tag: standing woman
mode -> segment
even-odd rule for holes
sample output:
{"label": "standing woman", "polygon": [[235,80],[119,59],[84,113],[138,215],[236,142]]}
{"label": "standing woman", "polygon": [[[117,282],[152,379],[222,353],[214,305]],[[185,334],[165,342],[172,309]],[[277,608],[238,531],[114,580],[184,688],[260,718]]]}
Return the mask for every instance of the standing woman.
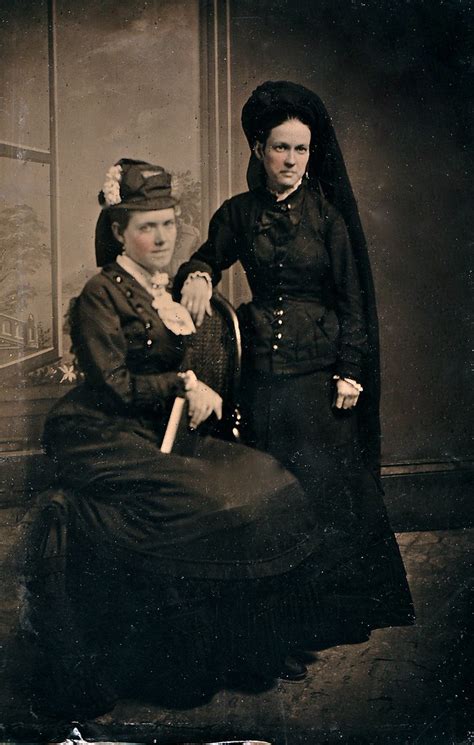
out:
{"label": "standing woman", "polygon": [[272,454],[299,478],[313,505],[322,535],[333,537],[330,551],[320,558],[328,595],[319,630],[321,645],[363,640],[372,628],[413,623],[413,610],[403,564],[387,519],[379,485],[379,380],[378,329],[372,278],[364,235],[343,159],[329,117],[320,99],[303,86],[283,81],[259,85],[243,108],[242,125],[252,151],[247,175],[250,190],[226,201],[211,219],[208,240],[177,273],[175,291],[198,325],[209,311],[208,284],[219,282],[223,270],[240,260],[254,297],[239,309],[244,342],[244,365],[242,404],[248,442]]}

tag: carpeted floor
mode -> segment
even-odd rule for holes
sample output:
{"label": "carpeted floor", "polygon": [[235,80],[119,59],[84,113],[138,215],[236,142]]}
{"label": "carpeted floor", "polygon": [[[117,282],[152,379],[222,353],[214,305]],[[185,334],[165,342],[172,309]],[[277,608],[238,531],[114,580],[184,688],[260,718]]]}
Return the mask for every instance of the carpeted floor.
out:
{"label": "carpeted floor", "polygon": [[[189,710],[163,709],[148,703],[128,700],[120,701],[109,715],[75,725],[87,740],[142,742],[158,745],[172,745],[244,738],[266,740],[275,745],[330,745],[334,743],[352,745],[434,745],[474,745],[474,716],[470,721],[466,690],[470,670],[468,644],[469,596],[474,530],[445,531],[402,533],[398,538],[408,572],[417,612],[418,623],[414,628],[381,630],[374,633],[368,643],[351,646],[343,646],[319,653],[305,681],[300,683],[281,683],[272,690],[251,695],[229,690],[221,691],[203,706]],[[28,696],[28,661],[20,658],[14,640],[18,603],[9,571],[1,573],[3,580],[2,597],[9,599],[0,615],[0,642],[3,652],[0,693],[0,725],[4,740],[39,742],[64,739],[71,727],[70,723],[47,719],[33,709]],[[3,523],[16,521],[14,510],[4,510]]]}

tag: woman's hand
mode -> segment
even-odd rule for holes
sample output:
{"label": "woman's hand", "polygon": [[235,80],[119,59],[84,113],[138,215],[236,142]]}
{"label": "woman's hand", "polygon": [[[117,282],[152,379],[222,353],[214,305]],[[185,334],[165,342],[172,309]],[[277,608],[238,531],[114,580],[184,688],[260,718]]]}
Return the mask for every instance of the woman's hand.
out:
{"label": "woman's hand", "polygon": [[356,405],[359,395],[359,390],[349,382],[343,379],[337,379],[336,384],[336,391],[334,404],[337,409],[348,409],[352,408]]}
{"label": "woman's hand", "polygon": [[188,407],[190,419],[190,428],[195,429],[214,412],[219,420],[222,418],[222,399],[217,393],[204,383],[198,380],[191,390],[186,391],[185,395],[188,402]]}
{"label": "woman's hand", "polygon": [[183,286],[181,294],[181,303],[189,312],[193,320],[197,327],[201,326],[203,322],[205,314],[212,315],[209,293],[209,284],[204,277],[194,277],[191,281],[187,281]]}

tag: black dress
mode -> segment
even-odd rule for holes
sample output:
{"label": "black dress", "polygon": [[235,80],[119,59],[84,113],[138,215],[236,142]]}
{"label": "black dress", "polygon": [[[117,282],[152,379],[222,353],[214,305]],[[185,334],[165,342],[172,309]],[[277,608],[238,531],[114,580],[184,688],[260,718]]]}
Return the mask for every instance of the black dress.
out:
{"label": "black dress", "polygon": [[397,547],[383,514],[372,509],[366,521],[366,505],[354,502],[355,490],[344,504],[334,499],[333,484],[328,484],[317,508],[295,478],[270,456],[250,448],[201,436],[169,455],[159,451],[171,403],[182,391],[178,372],[186,361],[186,339],[167,330],[153,308],[148,293],[115,262],[88,282],[73,313],[73,338],[85,380],[55,405],[47,420],[44,438],[48,452],[57,463],[62,490],[46,494],[29,519],[28,554],[25,570],[30,626],[41,640],[43,671],[41,685],[59,710],[75,713],[107,710],[116,696],[161,691],[175,697],[186,688],[196,691],[210,681],[219,686],[230,671],[243,671],[250,682],[253,671],[275,678],[288,651],[295,645],[314,648],[331,641],[367,633],[373,627],[409,621],[412,611]]}
{"label": "black dress", "polygon": [[[280,202],[262,186],[226,201],[211,219],[208,241],[179,269],[174,285],[177,298],[187,274],[197,270],[209,272],[214,282],[219,282],[222,271],[239,260],[245,271],[253,296],[251,302],[239,308],[244,350],[241,402],[246,428],[244,432],[248,443],[271,454],[296,475],[303,486],[318,518],[329,529],[348,531],[350,543],[368,530],[383,537],[386,548],[379,556],[376,549],[364,559],[366,575],[376,573],[389,587],[396,577],[398,608],[391,603],[369,619],[370,627],[413,623],[413,612],[403,566],[388,522],[376,473],[367,467],[358,412],[372,392],[369,387],[362,393],[358,408],[348,411],[337,410],[333,405],[336,375],[365,382],[363,371],[368,346],[363,299],[358,270],[344,221],[339,213],[323,196],[305,182],[288,197]],[[336,546],[333,561],[338,562],[342,546]],[[365,603],[362,588],[354,604]]]}
{"label": "black dress", "polygon": [[[360,381],[362,365],[367,346],[364,311],[357,269],[344,222],[335,209],[320,195],[303,184],[285,200],[279,201],[263,187],[227,200],[211,221],[208,240],[178,272],[176,288],[178,292],[187,274],[197,269],[208,272],[217,283],[223,270],[239,259],[244,267],[253,295],[253,301],[239,308],[244,346],[244,373],[242,404],[247,424],[247,440],[258,448],[270,452],[306,482],[306,473],[317,467],[318,477],[328,478],[327,468],[321,468],[320,458],[335,456],[337,470],[342,456],[346,459],[350,454],[344,451],[357,445],[352,412],[339,412],[332,407],[335,385],[332,377],[336,374]],[[317,482],[309,487],[317,501],[319,489]]]}

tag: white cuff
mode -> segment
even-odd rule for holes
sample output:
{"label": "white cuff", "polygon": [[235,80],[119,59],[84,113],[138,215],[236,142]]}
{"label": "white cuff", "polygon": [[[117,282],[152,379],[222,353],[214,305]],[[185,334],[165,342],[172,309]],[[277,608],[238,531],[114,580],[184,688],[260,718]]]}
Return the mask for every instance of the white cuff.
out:
{"label": "white cuff", "polygon": [[211,276],[206,272],[196,271],[189,274],[187,278],[183,284],[183,289],[190,283],[191,283],[193,279],[200,277],[206,280],[208,287],[208,299],[210,299],[212,295],[213,289]]}
{"label": "white cuff", "polygon": [[184,372],[178,372],[178,377],[182,379],[185,391],[186,392],[193,390],[197,387],[198,380],[195,374],[192,370],[188,370]]}
{"label": "white cuff", "polygon": [[333,379],[337,380],[341,379],[353,386],[359,393],[363,392],[363,388],[362,385],[353,379],[348,378],[337,375],[333,375]]}

